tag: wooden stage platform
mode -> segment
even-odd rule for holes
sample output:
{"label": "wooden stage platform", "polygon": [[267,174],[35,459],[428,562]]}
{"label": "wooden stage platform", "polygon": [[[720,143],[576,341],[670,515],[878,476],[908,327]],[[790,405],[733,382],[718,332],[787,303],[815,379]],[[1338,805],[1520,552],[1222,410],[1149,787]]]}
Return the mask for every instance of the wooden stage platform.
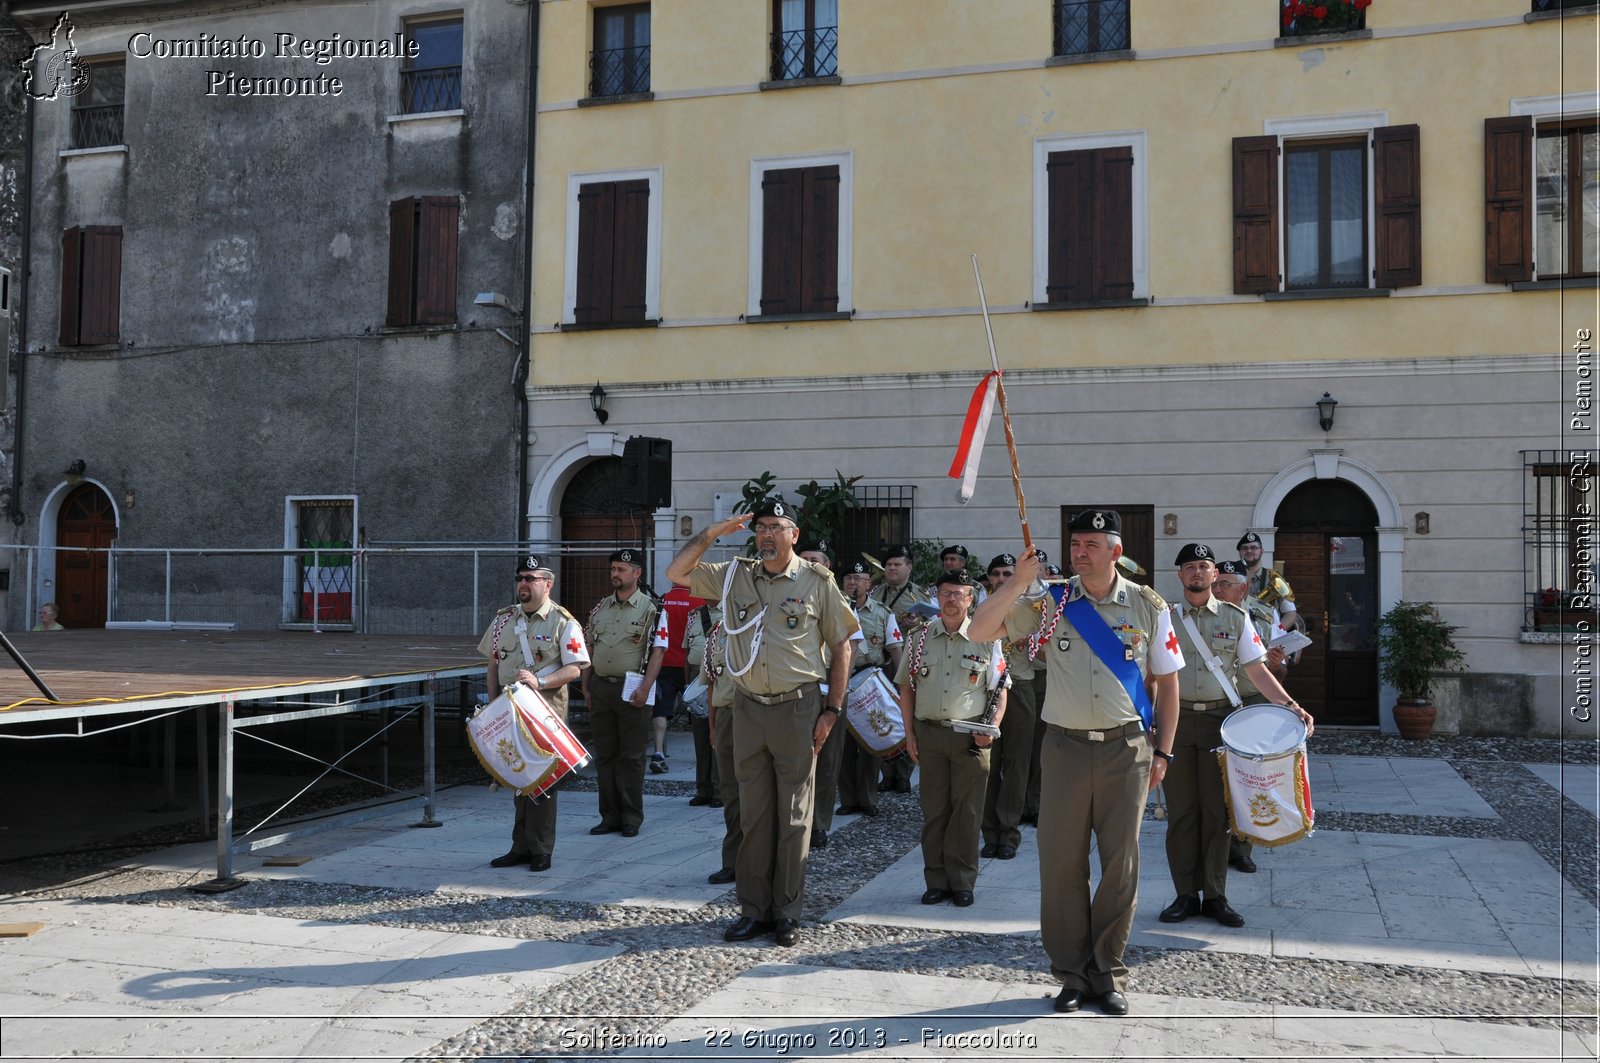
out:
{"label": "wooden stage platform", "polygon": [[476,653],[477,636],[371,635],[325,632],[232,632],[71,630],[51,633],[18,633],[7,637],[60,700],[48,701],[10,658],[0,651],[0,728],[9,723],[160,710],[216,703],[231,694],[239,701],[369,687],[482,674],[488,663]]}

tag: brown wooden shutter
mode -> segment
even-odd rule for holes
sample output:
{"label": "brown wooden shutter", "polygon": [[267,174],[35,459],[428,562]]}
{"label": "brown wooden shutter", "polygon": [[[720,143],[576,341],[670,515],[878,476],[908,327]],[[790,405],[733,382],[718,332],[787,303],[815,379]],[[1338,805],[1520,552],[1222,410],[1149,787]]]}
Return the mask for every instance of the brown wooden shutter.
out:
{"label": "brown wooden shutter", "polygon": [[1132,185],[1133,151],[1130,145],[1094,150],[1092,162],[1094,181],[1092,232],[1091,298],[1095,300],[1130,300],[1133,294],[1132,235]]}
{"label": "brown wooden shutter", "polygon": [[614,243],[616,183],[611,182],[580,185],[578,196],[578,251],[573,318],[576,323],[585,324],[609,322],[612,310],[611,265]]}
{"label": "brown wooden shutter", "polygon": [[802,170],[765,170],[762,182],[763,204],[763,239],[760,311],[762,315],[800,313],[800,262],[802,251],[803,212],[802,207]]}
{"label": "brown wooden shutter", "polygon": [[611,271],[611,291],[610,320],[618,322],[641,321],[646,320],[646,268],[648,248],[649,180],[642,179],[616,182],[614,235],[610,257]]}
{"label": "brown wooden shutter", "polygon": [[1094,214],[1093,181],[1093,151],[1051,152],[1047,159],[1048,229],[1048,259],[1046,297],[1048,302],[1086,302],[1093,299],[1093,236]]}
{"label": "brown wooden shutter", "polygon": [[417,201],[411,197],[391,202],[389,210],[390,237],[388,290],[386,325],[394,327],[414,324],[415,258],[415,230],[417,211]]}
{"label": "brown wooden shutter", "polygon": [[1532,279],[1532,204],[1530,194],[1533,124],[1530,116],[1517,116],[1485,119],[1486,257],[1486,283],[1513,283]]}
{"label": "brown wooden shutter", "polygon": [[454,324],[457,319],[456,270],[460,204],[455,196],[423,197],[420,204],[420,220],[417,244],[417,295],[416,324]]}
{"label": "brown wooden shutter", "polygon": [[83,229],[81,342],[85,344],[107,344],[119,342],[120,284],[122,248],[122,229],[118,226],[91,226]]}
{"label": "brown wooden shutter", "polygon": [[1234,285],[1235,294],[1256,294],[1277,291],[1280,283],[1278,264],[1278,142],[1275,136],[1233,138]]}
{"label": "brown wooden shutter", "polygon": [[838,311],[838,246],[840,170],[837,165],[809,168],[803,171],[802,200],[803,225],[801,267],[800,308],[804,313],[832,313]]}
{"label": "brown wooden shutter", "polygon": [[62,259],[59,316],[59,342],[61,346],[77,346],[80,342],[82,228],[70,227],[62,232]]}
{"label": "brown wooden shutter", "polygon": [[1375,202],[1376,225],[1375,284],[1381,288],[1416,286],[1422,284],[1420,220],[1420,133],[1418,124],[1378,128],[1374,130]]}

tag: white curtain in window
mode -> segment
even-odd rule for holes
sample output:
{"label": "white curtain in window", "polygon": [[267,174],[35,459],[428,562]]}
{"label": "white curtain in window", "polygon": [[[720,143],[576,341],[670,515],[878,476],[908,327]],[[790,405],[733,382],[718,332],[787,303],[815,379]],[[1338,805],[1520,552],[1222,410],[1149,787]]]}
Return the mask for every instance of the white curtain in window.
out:
{"label": "white curtain in window", "polygon": [[1567,273],[1567,220],[1569,216],[1569,197],[1567,177],[1567,138],[1563,136],[1544,136],[1536,138],[1534,156],[1536,200],[1535,230],[1536,266],[1539,276],[1553,276]]}

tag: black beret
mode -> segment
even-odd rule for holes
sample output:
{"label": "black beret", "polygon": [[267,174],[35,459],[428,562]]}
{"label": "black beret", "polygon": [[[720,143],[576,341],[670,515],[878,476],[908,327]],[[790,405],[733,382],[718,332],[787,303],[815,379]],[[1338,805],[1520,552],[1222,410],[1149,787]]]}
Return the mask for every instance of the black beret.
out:
{"label": "black beret", "polygon": [[895,545],[888,548],[883,557],[884,562],[898,557],[910,560],[911,554],[909,547],[904,545]]}
{"label": "black beret", "polygon": [[1059,566],[1052,563],[1047,565],[1046,568],[1047,575],[1054,577],[1062,576],[1063,572]]}
{"label": "black beret", "polygon": [[871,571],[865,561],[858,560],[843,568],[841,574],[846,576],[851,575],[871,575]]}
{"label": "black beret", "polygon": [[943,573],[935,582],[936,587],[942,587],[946,585],[953,585],[973,587],[974,583],[964,569],[955,571]]}
{"label": "black beret", "polygon": [[610,554],[608,560],[613,563],[620,562],[634,565],[642,568],[642,551],[630,548],[624,548]]}
{"label": "black beret", "polygon": [[1015,566],[1016,560],[1014,556],[1008,553],[1002,553],[994,557],[989,563],[986,570],[988,572],[992,572],[998,568],[1011,567]]}
{"label": "black beret", "polygon": [[519,559],[515,572],[520,573],[527,571],[553,571],[535,555],[530,554]]}
{"label": "black beret", "polygon": [[796,548],[796,552],[802,554],[809,552],[818,552],[831,557],[831,548],[829,543],[821,538],[816,540],[806,540],[799,543]]}
{"label": "black beret", "polygon": [[941,551],[940,556],[941,560],[948,556],[955,555],[961,557],[964,561],[970,558],[969,551],[964,547],[960,545],[951,545],[946,547]]}
{"label": "black beret", "polygon": [[794,507],[780,499],[769,499],[757,506],[752,512],[752,520],[764,517],[774,517],[788,520],[792,523],[796,522],[796,512]]}
{"label": "black beret", "polygon": [[1069,521],[1068,532],[1098,532],[1121,535],[1121,517],[1116,511],[1107,509],[1087,509],[1075,514]]}
{"label": "black beret", "polygon": [[1220,562],[1217,566],[1218,574],[1223,574],[1243,576],[1248,576],[1248,564],[1241,560],[1230,560]]}
{"label": "black beret", "polygon": [[1247,545],[1261,545],[1261,540],[1259,535],[1254,532],[1247,532],[1241,538],[1236,545],[1236,549],[1241,548]]}
{"label": "black beret", "polygon": [[1190,562],[1207,561],[1215,563],[1215,555],[1207,545],[1195,543],[1188,543],[1181,549],[1174,564],[1180,566]]}
{"label": "black beret", "polygon": [[1048,564],[1049,560],[1047,552],[1041,548],[1034,546],[1034,552],[1041,564]]}

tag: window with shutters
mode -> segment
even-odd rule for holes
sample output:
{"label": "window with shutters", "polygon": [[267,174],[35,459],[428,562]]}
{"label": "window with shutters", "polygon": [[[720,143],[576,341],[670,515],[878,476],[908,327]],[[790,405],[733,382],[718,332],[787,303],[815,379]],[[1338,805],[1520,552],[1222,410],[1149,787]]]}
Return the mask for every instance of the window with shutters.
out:
{"label": "window with shutters", "polygon": [[417,56],[403,59],[401,75],[402,114],[415,114],[458,110],[462,108],[463,22],[461,16],[408,19],[404,25],[407,42],[416,44]]}
{"label": "window with shutters", "polygon": [[1486,241],[1485,279],[1489,284],[1581,280],[1597,277],[1600,262],[1600,125],[1593,113],[1593,95],[1513,99],[1513,115],[1484,120]]}
{"label": "window with shutters", "polygon": [[91,60],[86,63],[88,80],[82,91],[72,98],[71,148],[88,149],[122,145],[124,141],[125,62],[121,56],[112,58]]}
{"label": "window with shutters", "polygon": [[590,58],[589,97],[602,98],[650,93],[650,4],[642,3],[598,8],[594,12],[594,43]]}
{"label": "window with shutters", "polygon": [[63,230],[59,342],[61,346],[86,346],[118,343],[120,335],[120,282],[122,251],[122,228],[118,226],[76,226]]}
{"label": "window with shutters", "polygon": [[569,175],[562,329],[613,326],[649,326],[660,322],[661,169],[643,169]]}
{"label": "window with shutters", "polygon": [[1236,138],[1233,142],[1234,290],[1237,294],[1309,293],[1391,289],[1421,284],[1420,133],[1418,125],[1381,126],[1382,115],[1268,120],[1266,136]]}
{"label": "window with shutters", "polygon": [[756,160],[752,163],[750,252],[751,280],[747,320],[796,317],[848,317],[851,304],[851,156],[847,154]]}
{"label": "window with shutters", "polygon": [[838,0],[774,0],[773,32],[771,46],[771,79],[775,81],[836,77],[838,72]]}
{"label": "window with shutters", "polygon": [[395,327],[455,324],[457,318],[456,267],[460,202],[454,195],[403,198],[390,203],[390,257],[386,326]]}
{"label": "window with shutters", "polygon": [[1146,136],[1141,130],[1131,133],[1054,136],[1034,141],[1034,267],[1032,307],[1041,310],[1105,306],[1144,305],[1148,300]]}

